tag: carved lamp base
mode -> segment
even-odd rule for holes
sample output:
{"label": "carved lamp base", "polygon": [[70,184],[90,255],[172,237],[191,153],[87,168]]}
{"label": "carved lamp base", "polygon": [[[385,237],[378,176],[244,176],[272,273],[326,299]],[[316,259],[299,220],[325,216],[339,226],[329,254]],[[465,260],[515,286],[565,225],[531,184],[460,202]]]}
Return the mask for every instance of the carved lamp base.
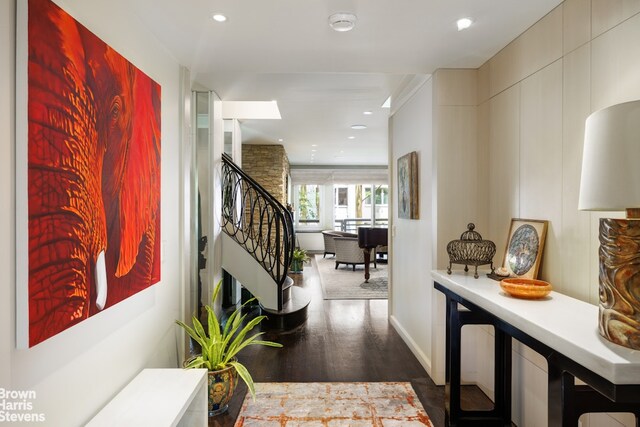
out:
{"label": "carved lamp base", "polygon": [[616,219],[606,218],[600,220],[599,278],[600,282],[599,295],[600,299],[599,308],[599,330],[601,335],[611,342],[640,351],[640,219]]}

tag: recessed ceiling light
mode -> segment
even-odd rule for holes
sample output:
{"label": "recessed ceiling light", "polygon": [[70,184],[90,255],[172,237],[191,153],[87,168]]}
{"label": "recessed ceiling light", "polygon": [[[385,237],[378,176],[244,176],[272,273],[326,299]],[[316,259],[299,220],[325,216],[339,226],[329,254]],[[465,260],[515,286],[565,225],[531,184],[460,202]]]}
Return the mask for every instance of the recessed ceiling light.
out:
{"label": "recessed ceiling light", "polygon": [[364,111],[363,114],[366,115],[371,115],[374,113],[371,111]]}
{"label": "recessed ceiling light", "polygon": [[314,147],[317,147],[317,144],[313,144],[310,146]]}
{"label": "recessed ceiling light", "polygon": [[328,18],[330,27],[338,32],[346,32],[352,30],[355,26],[357,18],[355,14],[342,12],[333,14]]}
{"label": "recessed ceiling light", "polygon": [[216,14],[218,13],[214,14],[213,14],[212,18],[217,22],[224,22],[228,19],[227,18],[226,16],[222,14]]}
{"label": "recessed ceiling light", "polygon": [[351,140],[355,139],[355,136],[348,136],[348,139],[352,139]]}
{"label": "recessed ceiling light", "polygon": [[359,124],[355,124],[351,126],[351,129],[358,130],[362,130],[367,128],[367,126],[365,125]]}
{"label": "recessed ceiling light", "polygon": [[310,151],[315,152],[318,151],[314,149]]}
{"label": "recessed ceiling light", "polygon": [[283,142],[283,138],[279,138],[278,140],[279,142]]}
{"label": "recessed ceiling light", "polygon": [[471,18],[462,18],[457,21],[457,25],[458,31],[461,31],[470,27],[472,23],[473,22]]}

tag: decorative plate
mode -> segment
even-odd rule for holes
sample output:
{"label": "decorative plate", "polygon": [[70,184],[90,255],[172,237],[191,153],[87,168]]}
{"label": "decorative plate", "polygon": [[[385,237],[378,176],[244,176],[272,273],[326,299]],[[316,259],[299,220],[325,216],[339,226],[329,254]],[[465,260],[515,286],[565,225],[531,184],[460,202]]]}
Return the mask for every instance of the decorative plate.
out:
{"label": "decorative plate", "polygon": [[508,254],[507,261],[511,270],[518,276],[526,274],[533,266],[537,258],[540,241],[538,234],[535,228],[528,223],[519,227],[513,234],[507,250]]}
{"label": "decorative plate", "polygon": [[530,299],[538,299],[543,298],[551,292],[552,288],[551,284],[541,280],[521,278],[509,278],[501,280],[500,285],[503,290],[510,295],[517,298]]}

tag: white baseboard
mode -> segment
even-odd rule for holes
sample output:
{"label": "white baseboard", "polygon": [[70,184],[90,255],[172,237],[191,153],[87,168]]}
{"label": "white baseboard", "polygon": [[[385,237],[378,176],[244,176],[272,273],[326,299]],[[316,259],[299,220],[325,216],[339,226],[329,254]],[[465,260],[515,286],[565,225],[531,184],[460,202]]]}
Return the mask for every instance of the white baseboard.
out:
{"label": "white baseboard", "polygon": [[390,315],[390,323],[398,333],[422,366],[430,377],[432,377],[432,371],[431,360],[424,353],[419,347],[408,333],[402,326],[394,315]]}

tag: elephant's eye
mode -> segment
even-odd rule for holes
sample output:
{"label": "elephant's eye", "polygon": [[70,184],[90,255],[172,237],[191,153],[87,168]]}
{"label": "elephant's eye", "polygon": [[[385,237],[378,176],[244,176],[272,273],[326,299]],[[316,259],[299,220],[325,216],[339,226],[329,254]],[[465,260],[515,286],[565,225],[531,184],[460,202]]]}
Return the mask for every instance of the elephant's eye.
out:
{"label": "elephant's eye", "polygon": [[111,126],[114,126],[117,122],[120,114],[121,108],[121,100],[119,96],[116,96],[113,100],[111,105],[110,114],[110,118]]}

